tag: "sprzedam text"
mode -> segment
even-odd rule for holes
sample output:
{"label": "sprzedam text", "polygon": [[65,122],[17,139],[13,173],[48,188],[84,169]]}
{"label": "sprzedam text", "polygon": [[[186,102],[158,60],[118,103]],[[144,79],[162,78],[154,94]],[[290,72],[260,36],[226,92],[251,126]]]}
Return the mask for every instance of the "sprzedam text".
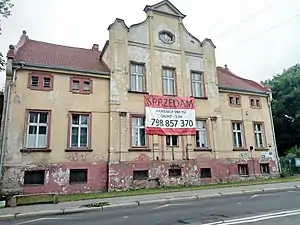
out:
{"label": "sprzedam text", "polygon": [[151,124],[152,126],[163,127],[177,127],[178,122],[180,125],[180,127],[193,127],[194,124],[192,120],[171,120],[155,119],[151,119]]}

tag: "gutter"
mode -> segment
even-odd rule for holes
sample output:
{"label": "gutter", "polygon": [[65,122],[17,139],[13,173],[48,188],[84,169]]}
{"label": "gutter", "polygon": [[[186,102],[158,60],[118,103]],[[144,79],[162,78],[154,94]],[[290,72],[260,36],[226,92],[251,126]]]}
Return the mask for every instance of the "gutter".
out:
{"label": "gutter", "polygon": [[235,91],[249,93],[254,93],[259,94],[268,95],[268,92],[264,91],[266,92],[263,91],[253,90],[244,89],[234,88],[219,86],[219,88],[218,89],[222,91],[222,90],[227,91]]}
{"label": "gutter", "polygon": [[281,174],[282,170],[281,172],[281,164],[279,156],[277,147],[276,140],[274,125],[272,111],[271,105],[272,97],[272,92],[269,92],[268,101],[268,106],[270,118],[272,132],[272,136],[273,140],[275,153],[276,157],[277,165],[279,173]]}
{"label": "gutter", "polygon": [[11,85],[10,83],[9,85],[6,92],[6,96],[5,96],[3,105],[5,105],[5,108],[2,109],[5,110],[5,115],[3,123],[3,130],[2,135],[0,155],[1,155],[0,160],[0,180],[2,180],[2,174],[4,158],[4,151],[6,142],[7,134],[7,127],[8,117],[10,113],[10,99],[11,89],[12,87],[15,83],[16,77],[16,73],[19,69],[23,68],[24,64],[21,64],[21,66],[17,68],[15,68],[13,72],[13,77]]}

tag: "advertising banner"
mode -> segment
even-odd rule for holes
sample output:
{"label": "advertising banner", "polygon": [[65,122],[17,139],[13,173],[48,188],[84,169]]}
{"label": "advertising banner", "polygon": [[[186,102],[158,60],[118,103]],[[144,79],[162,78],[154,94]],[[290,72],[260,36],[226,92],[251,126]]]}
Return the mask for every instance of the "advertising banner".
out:
{"label": "advertising banner", "polygon": [[195,112],[195,103],[194,98],[173,97],[154,95],[145,95],[145,108],[146,120],[145,124],[146,128],[146,134],[151,135],[195,135],[196,131]]}

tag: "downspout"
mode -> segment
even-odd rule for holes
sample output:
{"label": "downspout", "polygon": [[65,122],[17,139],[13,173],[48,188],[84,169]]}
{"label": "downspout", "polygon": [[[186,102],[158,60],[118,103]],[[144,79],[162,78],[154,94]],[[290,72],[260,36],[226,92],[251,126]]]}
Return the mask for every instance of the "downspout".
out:
{"label": "downspout", "polygon": [[273,140],[275,153],[276,157],[277,165],[279,173],[281,174],[281,165],[279,156],[277,147],[276,140],[274,125],[272,111],[271,104],[272,98],[272,94],[273,93],[269,92],[268,101],[268,106],[270,118],[272,132],[272,136]]}
{"label": "downspout", "polygon": [[24,65],[21,65],[21,66],[13,70],[13,77],[12,82],[7,88],[6,95],[4,101],[5,108],[3,108],[3,112],[5,109],[5,115],[3,123],[3,128],[1,145],[1,149],[0,168],[0,180],[2,180],[2,175],[4,156],[4,151],[6,142],[7,134],[6,136],[7,131],[7,127],[8,117],[10,113],[10,99],[11,89],[12,87],[15,83],[16,78],[16,74],[17,70],[21,69]]}

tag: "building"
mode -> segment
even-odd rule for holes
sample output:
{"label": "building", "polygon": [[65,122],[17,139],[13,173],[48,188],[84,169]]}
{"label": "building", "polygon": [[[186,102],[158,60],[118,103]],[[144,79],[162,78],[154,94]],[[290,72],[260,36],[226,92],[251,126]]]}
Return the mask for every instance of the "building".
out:
{"label": "building", "polygon": [[[90,50],[47,43],[30,39],[24,31],[17,45],[11,45],[7,54],[6,97],[4,101],[4,113],[2,129],[2,148],[1,167],[3,174],[2,187],[5,192],[17,192],[28,193],[49,192],[68,193],[96,191],[116,190],[164,185],[200,184],[209,182],[226,181],[276,175],[278,171],[276,146],[270,108],[271,94],[269,89],[253,81],[236,76],[228,67],[216,67],[215,51],[216,47],[210,39],[199,40],[187,31],[182,22],[185,16],[174,5],[165,0],[154,5],[145,7],[146,19],[142,22],[128,27],[122,19],[117,19],[108,27],[109,39],[100,52],[96,43]],[[151,94],[171,97],[193,97],[195,106],[196,135],[167,136],[155,135],[145,135],[145,97]]]}

